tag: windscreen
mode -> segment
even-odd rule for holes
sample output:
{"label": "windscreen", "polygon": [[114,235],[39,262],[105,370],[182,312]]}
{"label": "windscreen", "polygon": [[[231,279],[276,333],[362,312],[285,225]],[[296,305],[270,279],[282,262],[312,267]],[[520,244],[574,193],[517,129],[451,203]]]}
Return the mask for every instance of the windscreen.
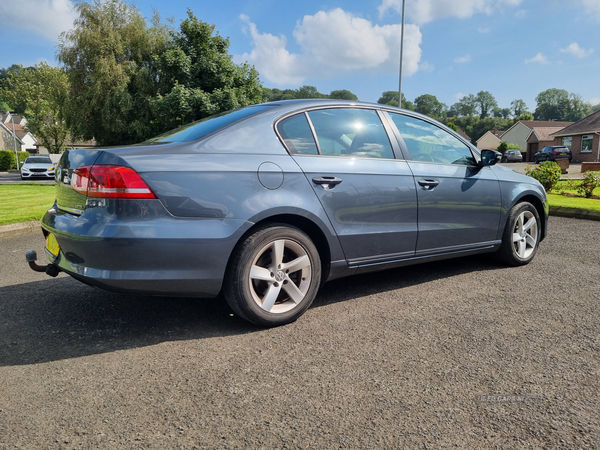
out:
{"label": "windscreen", "polygon": [[48,164],[52,164],[52,162],[50,158],[46,157],[28,157],[25,162],[28,163]]}
{"label": "windscreen", "polygon": [[156,142],[189,142],[203,137],[233,123],[265,110],[275,105],[261,105],[259,106],[251,106],[221,113],[180,127],[145,141],[149,143]]}

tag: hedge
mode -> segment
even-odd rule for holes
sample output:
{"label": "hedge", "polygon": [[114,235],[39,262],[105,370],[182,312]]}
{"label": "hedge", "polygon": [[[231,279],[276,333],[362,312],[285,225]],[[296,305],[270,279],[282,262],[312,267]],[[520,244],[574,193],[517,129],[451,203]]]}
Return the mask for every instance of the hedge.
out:
{"label": "hedge", "polygon": [[[14,150],[0,150],[0,171],[6,171],[10,169],[16,169],[15,154]],[[25,151],[18,151],[19,167],[20,167],[26,159],[30,156],[29,152]]]}

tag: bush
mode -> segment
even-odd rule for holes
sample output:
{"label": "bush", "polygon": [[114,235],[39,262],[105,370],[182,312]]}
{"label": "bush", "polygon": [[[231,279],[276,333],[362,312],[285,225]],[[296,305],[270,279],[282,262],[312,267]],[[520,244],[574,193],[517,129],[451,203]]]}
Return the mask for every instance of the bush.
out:
{"label": "bush", "polygon": [[550,192],[557,184],[560,180],[561,173],[561,169],[555,161],[545,161],[537,167],[533,169],[529,166],[525,169],[525,173],[539,181],[544,188],[546,192]]}
{"label": "bush", "polygon": [[577,188],[578,192],[588,198],[592,197],[594,189],[600,186],[600,172],[588,171],[590,172],[585,172],[584,176]]}
{"label": "bush", "polygon": [[14,163],[15,159],[14,155],[14,151],[8,150],[0,150],[0,171],[5,171],[9,170]]}
{"label": "bush", "polygon": [[507,149],[515,149],[522,153],[524,152],[520,145],[514,143],[510,143],[507,145]]}
{"label": "bush", "polygon": [[504,154],[508,149],[508,143],[507,145],[506,141],[502,141],[499,146],[498,146],[496,150],[501,153]]}
{"label": "bush", "polygon": [[[10,169],[16,169],[15,154],[14,150],[0,150],[0,171],[6,171]],[[18,151],[19,167],[20,167],[26,159],[30,156],[29,152],[23,151]]]}

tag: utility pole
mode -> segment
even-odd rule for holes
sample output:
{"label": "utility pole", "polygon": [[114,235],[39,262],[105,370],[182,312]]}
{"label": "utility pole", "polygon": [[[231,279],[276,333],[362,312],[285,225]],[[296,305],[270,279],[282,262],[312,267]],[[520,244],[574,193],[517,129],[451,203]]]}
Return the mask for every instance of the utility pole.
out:
{"label": "utility pole", "polygon": [[12,132],[14,144],[15,153],[16,165],[17,170],[20,170],[18,157],[16,136],[14,120],[13,115],[10,111],[9,113],[11,117],[12,128]]}
{"label": "utility pole", "polygon": [[403,52],[404,35],[405,21],[405,0],[402,0],[402,24],[401,33],[400,52],[399,75],[399,107],[402,107],[401,103],[402,95],[402,74]]}

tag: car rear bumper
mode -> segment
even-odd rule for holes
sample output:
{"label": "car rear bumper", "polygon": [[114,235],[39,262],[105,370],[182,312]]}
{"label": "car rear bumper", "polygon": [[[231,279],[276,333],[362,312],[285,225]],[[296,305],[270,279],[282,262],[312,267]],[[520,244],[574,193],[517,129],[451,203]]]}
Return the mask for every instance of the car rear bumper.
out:
{"label": "car rear bumper", "polygon": [[[220,291],[229,256],[240,237],[252,224],[241,220],[229,219],[225,220],[178,218],[169,215],[158,200],[143,201],[112,201],[107,208],[88,208],[79,216],[52,207],[41,220],[45,235],[54,234],[60,248],[56,257],[47,251],[49,260],[62,271],[87,284],[112,292],[173,296],[215,297]],[[123,203],[136,210],[144,213],[136,215],[123,214]],[[110,211],[122,209],[116,215]]]}

